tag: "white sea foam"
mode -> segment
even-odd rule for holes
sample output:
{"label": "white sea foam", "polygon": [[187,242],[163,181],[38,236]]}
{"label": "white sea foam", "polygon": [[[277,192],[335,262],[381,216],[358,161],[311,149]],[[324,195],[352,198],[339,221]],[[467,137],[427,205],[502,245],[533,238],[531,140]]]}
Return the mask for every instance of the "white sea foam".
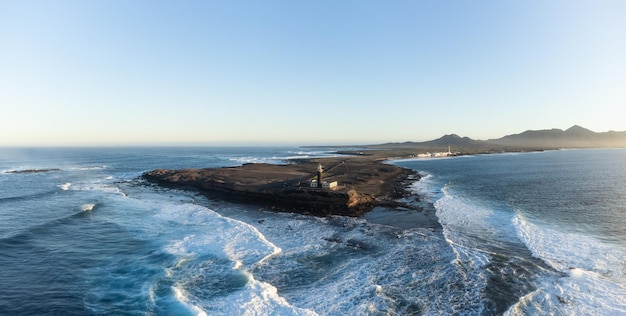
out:
{"label": "white sea foam", "polygon": [[[439,234],[426,229],[401,230],[389,226],[372,224],[363,219],[339,217],[320,218],[283,214],[268,215],[261,224],[250,216],[249,222],[254,224],[269,239],[284,250],[280,256],[274,257],[262,268],[264,277],[294,274],[289,283],[303,284],[283,295],[293,305],[311,310],[324,315],[411,314],[419,310],[426,314],[457,314],[464,311],[473,311],[478,314],[483,308],[481,289],[485,283],[485,277],[481,269],[468,269],[462,264],[448,264],[456,258]],[[311,276],[302,278],[301,273]]]}
{"label": "white sea foam", "polygon": [[254,156],[232,157],[227,160],[240,164],[253,163],[263,163],[278,164],[282,164],[289,160],[294,159],[310,158],[321,157],[329,157],[340,156],[332,151],[289,151],[288,155],[280,156],[262,157],[258,156]]}
{"label": "white sea foam", "polygon": [[463,300],[463,305],[471,305],[482,306],[476,310],[478,313],[482,312],[483,291],[487,287],[488,275],[486,269],[492,259],[490,253],[486,251],[476,242],[480,226],[473,226],[481,222],[479,217],[483,217],[487,214],[476,214],[476,218],[454,215],[459,209],[445,205],[446,200],[440,200],[441,202],[436,204],[437,214],[442,225],[445,238],[455,256],[450,262],[450,266],[455,268],[462,276],[461,282],[465,287],[467,292]]}
{"label": "white sea foam", "polygon": [[[533,224],[518,214],[513,220],[519,236],[531,251],[534,256],[541,259],[553,268],[569,276],[561,279],[555,284],[547,284],[542,288],[540,298],[534,304],[550,304],[566,314],[575,314],[588,315],[592,314],[619,315],[626,315],[626,252],[623,248],[605,244],[591,237],[571,232],[563,232],[543,225]],[[518,306],[511,309],[513,316],[517,311],[532,308],[532,304],[528,302],[520,302]]]}
{"label": "white sea foam", "polygon": [[443,197],[436,201],[434,205],[437,210],[437,215],[441,224],[444,228],[444,234],[451,243],[461,245],[465,247],[481,249],[483,240],[489,240],[490,245],[496,245],[502,242],[520,243],[511,222],[512,216],[510,212],[502,211],[462,198],[452,195],[446,185],[443,189]]}
{"label": "white sea foam", "polygon": [[96,180],[74,183],[65,183],[70,185],[61,188],[65,190],[70,189],[80,191],[99,191],[119,195],[126,197],[128,195],[124,192],[116,185],[111,184],[108,176],[103,180]]}
{"label": "white sea foam", "polygon": [[295,157],[286,156],[280,157],[276,156],[270,157],[264,157],[248,156],[246,157],[237,157],[229,158],[229,161],[234,162],[238,164],[261,163],[274,164],[284,164],[288,160],[294,158],[305,158],[303,157],[299,157],[293,156]]}
{"label": "white sea foam", "polygon": [[73,183],[67,182],[65,183],[57,186],[60,188],[65,191],[69,190],[72,184]]}
{"label": "white sea foam", "polygon": [[433,175],[423,174],[421,179],[412,185],[410,189],[435,206],[437,216],[443,228],[443,234],[455,257],[449,264],[464,276],[460,284],[467,284],[467,294],[464,299],[465,303],[472,302],[477,307],[476,312],[482,312],[483,292],[486,288],[489,276],[487,269],[493,259],[492,256],[498,253],[498,249],[506,248],[510,244],[521,244],[516,235],[511,220],[512,216],[510,212],[495,209],[486,204],[456,196],[447,185],[443,186]]}
{"label": "white sea foam", "polygon": [[320,150],[316,151],[288,151],[288,153],[293,154],[297,156],[319,156],[334,155],[335,153],[335,151],[327,150]]}
{"label": "white sea foam", "polygon": [[442,192],[440,186],[437,185],[437,181],[433,175],[425,173],[420,173],[420,179],[414,182],[409,186],[408,190],[414,193],[422,198],[425,198],[428,202],[433,203],[437,200],[442,197]]}
{"label": "white sea foam", "polygon": [[[289,153],[294,155],[289,155],[282,158],[283,159],[287,160],[292,159],[315,158],[322,157],[331,157],[344,156],[339,154],[338,154],[334,151],[298,151],[294,152],[289,152]],[[280,157],[276,157],[274,158],[278,158]]]}
{"label": "white sea foam", "polygon": [[81,206],[81,210],[84,211],[92,211],[95,206],[95,204],[89,203],[85,204],[82,204]]}
{"label": "white sea foam", "polygon": [[581,271],[586,271],[585,274],[591,273],[603,278],[626,284],[626,249],[603,243],[589,236],[571,232],[563,232],[552,228],[531,223],[519,214],[513,220],[519,236],[535,256],[543,260],[555,269],[564,272],[577,274]]}
{"label": "white sea foam", "polygon": [[190,312],[197,316],[206,316],[207,314],[202,308],[198,306],[191,303],[190,302],[188,297],[184,290],[178,287],[174,286],[172,289],[174,293],[176,299]]}
{"label": "white sea foam", "polygon": [[162,219],[173,220],[184,225],[201,225],[203,233],[189,234],[182,239],[174,242],[168,247],[168,251],[177,255],[194,255],[208,253],[225,257],[233,262],[233,267],[238,268],[242,266],[249,268],[255,264],[261,263],[269,257],[280,253],[281,249],[270,242],[253,226],[236,220],[225,217],[205,207],[193,204],[175,204],[171,203],[157,216]]}
{"label": "white sea foam", "polygon": [[105,165],[100,165],[102,166],[97,166],[79,167],[72,167],[68,169],[73,171],[75,170],[80,171],[97,170],[102,170],[107,169],[107,166]]}
{"label": "white sea foam", "polygon": [[246,281],[244,286],[225,297],[205,298],[193,297],[182,286],[177,289],[177,299],[183,303],[189,305],[191,311],[200,310],[209,312],[213,315],[316,315],[312,311],[292,306],[282,297],[278,293],[276,288],[269,283],[257,281],[250,271],[256,266],[262,265],[270,258],[281,253],[281,249],[268,240],[257,228],[247,223],[231,218],[225,217],[205,207],[193,204],[173,203],[165,203],[160,205],[161,209],[156,215],[158,219],[176,223],[180,225],[189,226],[190,233],[181,240],[174,241],[165,248],[168,252],[181,258],[175,269],[184,269],[188,274],[192,268],[187,264],[196,258],[207,255],[231,261],[231,269],[239,271],[246,276]]}
{"label": "white sea foam", "polygon": [[230,161],[235,162],[240,164],[255,163],[259,163],[266,162],[269,160],[268,159],[251,156],[247,156],[249,157],[241,157],[229,158]]}
{"label": "white sea foam", "polygon": [[249,280],[246,285],[244,290],[238,291],[224,298],[220,298],[217,302],[212,302],[212,307],[218,307],[219,312],[215,313],[217,315],[277,315],[318,315],[313,311],[308,309],[298,308],[291,305],[282,297],[278,293],[277,289],[269,283],[257,281],[251,274],[247,273]]}
{"label": "white sea foam", "polygon": [[621,285],[590,275],[585,271],[575,271],[571,277],[560,278],[555,282],[544,282],[534,291],[522,297],[503,314],[507,316],[538,315],[542,314],[561,315],[626,315],[625,289]]}
{"label": "white sea foam", "polygon": [[[140,209],[144,212],[154,212],[154,220],[149,227],[150,231],[146,231],[144,238],[172,238],[164,247],[165,251],[177,257],[176,263],[164,269],[163,277],[172,281],[172,299],[189,313],[196,315],[315,315],[314,312],[292,306],[280,295],[275,287],[268,283],[255,280],[251,272],[254,268],[280,253],[281,249],[268,240],[259,230],[247,223],[223,216],[206,207],[181,201],[188,201],[188,197],[169,190],[167,194],[142,195],[133,193],[131,198],[122,199],[118,198],[116,203],[123,203],[132,209]],[[231,285],[227,284],[220,285],[234,287],[229,294],[214,296],[205,294],[211,289],[198,282],[205,282],[207,273],[226,278],[225,283],[236,281]],[[240,285],[241,276],[245,276],[244,284]],[[158,297],[155,301],[164,300]]]}
{"label": "white sea foam", "polygon": [[39,165],[18,165],[20,166],[16,166],[13,168],[9,168],[0,170],[0,173],[12,174],[17,173],[21,173],[27,171],[58,171],[60,170],[56,168],[51,166]]}

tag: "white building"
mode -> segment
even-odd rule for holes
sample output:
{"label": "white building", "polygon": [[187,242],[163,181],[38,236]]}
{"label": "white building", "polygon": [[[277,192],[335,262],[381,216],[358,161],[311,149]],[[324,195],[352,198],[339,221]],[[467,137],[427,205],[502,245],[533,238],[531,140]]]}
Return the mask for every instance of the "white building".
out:
{"label": "white building", "polygon": [[324,181],[323,183],[322,181],[322,187],[325,188],[331,189],[337,187],[338,183],[337,181],[329,182]]}
{"label": "white building", "polygon": [[452,156],[453,154],[451,151],[451,149],[449,145],[448,152],[440,152],[430,153],[430,152],[419,154],[416,156],[419,158],[436,158]]}
{"label": "white building", "polygon": [[[325,181],[323,181],[322,184],[322,188],[331,189],[332,189],[338,186],[338,182],[336,181],[329,182]],[[317,180],[311,180],[310,183],[310,187],[315,188],[317,188]]]}

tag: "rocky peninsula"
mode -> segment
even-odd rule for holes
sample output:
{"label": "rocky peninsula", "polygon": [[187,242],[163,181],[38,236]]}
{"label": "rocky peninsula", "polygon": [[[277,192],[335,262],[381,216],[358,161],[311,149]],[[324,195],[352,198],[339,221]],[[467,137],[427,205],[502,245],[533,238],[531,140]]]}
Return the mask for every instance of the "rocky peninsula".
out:
{"label": "rocky peninsula", "polygon": [[[333,215],[361,216],[376,206],[407,206],[397,201],[406,193],[405,189],[408,179],[417,179],[418,175],[414,171],[385,163],[383,159],[375,157],[345,157],[297,159],[281,165],[258,163],[232,167],[201,169],[169,170],[158,169],[144,174],[143,178],[153,183],[168,187],[197,190],[203,194],[237,202],[256,204],[261,208],[275,211],[292,212],[322,216]],[[317,171],[320,164],[323,168],[323,181],[328,183],[337,182],[337,186],[332,188],[311,187],[311,181],[317,179]]]}

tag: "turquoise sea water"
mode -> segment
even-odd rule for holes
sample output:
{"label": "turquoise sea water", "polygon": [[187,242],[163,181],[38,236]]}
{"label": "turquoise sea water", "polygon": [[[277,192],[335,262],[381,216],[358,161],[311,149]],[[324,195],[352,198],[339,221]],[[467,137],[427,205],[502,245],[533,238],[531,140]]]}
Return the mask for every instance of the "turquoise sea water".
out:
{"label": "turquoise sea water", "polygon": [[[260,212],[257,207],[206,198],[192,193],[155,187],[137,179],[143,172],[158,168],[191,168],[232,166],[250,162],[280,163],[289,158],[331,155],[330,151],[279,147],[273,148],[120,148],[0,149],[0,314],[5,315],[355,315],[533,315],[537,314],[626,315],[626,150],[575,150],[538,153],[477,156],[432,160],[397,161],[393,163],[420,171],[423,177],[407,189],[432,204],[443,230],[376,224],[361,218],[332,217],[328,218]],[[10,173],[30,169],[59,169],[34,173]]]}

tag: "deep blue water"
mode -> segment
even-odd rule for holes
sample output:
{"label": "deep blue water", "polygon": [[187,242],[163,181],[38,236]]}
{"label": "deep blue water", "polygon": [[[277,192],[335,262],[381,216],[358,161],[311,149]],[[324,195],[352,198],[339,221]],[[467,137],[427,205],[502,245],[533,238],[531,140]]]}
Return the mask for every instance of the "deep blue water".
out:
{"label": "deep blue water", "polygon": [[[143,172],[158,168],[195,168],[239,165],[248,162],[281,162],[288,158],[330,155],[328,151],[297,148],[0,148],[0,315],[240,315],[452,315],[535,314],[626,315],[626,150],[575,150],[538,153],[477,156],[430,160],[398,161],[393,163],[420,171],[424,177],[408,189],[433,205],[425,207],[435,211],[444,229],[403,228],[373,223],[361,218],[319,218],[301,215],[260,212],[256,207],[205,198],[192,193],[155,187],[137,180]],[[9,170],[60,169],[38,173],[13,173]]]}

